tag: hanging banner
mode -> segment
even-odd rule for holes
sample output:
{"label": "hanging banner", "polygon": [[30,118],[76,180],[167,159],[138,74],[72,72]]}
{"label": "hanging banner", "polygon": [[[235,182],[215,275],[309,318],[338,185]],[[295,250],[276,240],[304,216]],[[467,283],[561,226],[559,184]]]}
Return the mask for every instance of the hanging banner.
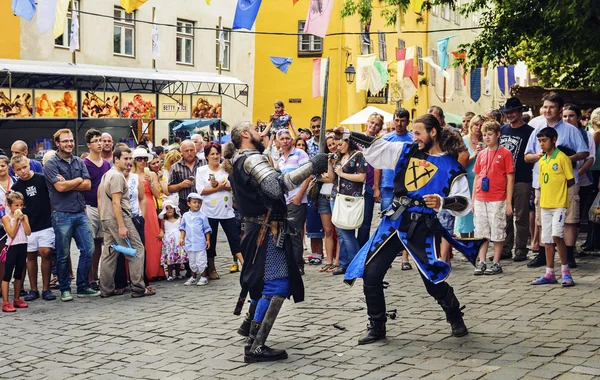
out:
{"label": "hanging banner", "polygon": [[35,90],[35,117],[44,118],[78,118],[77,92],[73,90],[69,90],[65,91],[61,90]]}
{"label": "hanging banner", "polygon": [[470,76],[470,96],[473,101],[476,102],[480,99],[481,95],[481,69],[482,68],[478,67],[472,70]]}
{"label": "hanging banner", "polygon": [[208,95],[192,95],[192,119],[222,118],[222,105],[220,96]]}
{"label": "hanging banner", "polygon": [[33,97],[33,91],[28,89],[18,89],[14,88],[11,90],[7,88],[2,88],[0,91],[0,118],[33,118],[33,112],[32,103]]}
{"label": "hanging banner", "polygon": [[120,94],[116,92],[89,92],[81,91],[81,118],[119,118],[120,104]]}
{"label": "hanging banner", "polygon": [[121,93],[121,113],[123,118],[134,119],[156,119],[156,94],[147,94]]}
{"label": "hanging banner", "polygon": [[169,96],[167,95],[160,94],[158,100],[158,119],[191,119],[191,96],[178,94]]}

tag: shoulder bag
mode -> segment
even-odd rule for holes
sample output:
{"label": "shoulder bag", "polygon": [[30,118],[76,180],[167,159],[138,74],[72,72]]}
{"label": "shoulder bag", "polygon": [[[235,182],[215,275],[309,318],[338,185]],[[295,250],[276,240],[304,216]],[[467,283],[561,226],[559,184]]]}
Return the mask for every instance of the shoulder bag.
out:
{"label": "shoulder bag", "polygon": [[[2,250],[0,253],[0,262],[5,263],[7,258],[7,253],[12,244],[14,240],[14,238],[12,238],[10,244],[6,245]],[[18,221],[18,225],[15,233],[15,237],[21,227],[21,223],[22,222]]]}
{"label": "shoulder bag", "polygon": [[[362,225],[364,218],[364,195],[365,183],[363,183],[363,189],[360,197],[356,197],[349,195],[344,195],[340,193],[340,185],[341,179],[338,175],[338,187],[332,212],[332,223],[338,228],[346,230],[353,230],[358,228]],[[348,161],[348,162],[352,159],[353,155]]]}

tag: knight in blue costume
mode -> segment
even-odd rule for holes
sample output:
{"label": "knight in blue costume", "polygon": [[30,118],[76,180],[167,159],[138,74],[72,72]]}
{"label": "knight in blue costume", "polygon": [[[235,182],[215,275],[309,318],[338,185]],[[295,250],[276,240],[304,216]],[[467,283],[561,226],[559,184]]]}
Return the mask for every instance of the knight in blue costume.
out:
{"label": "knight in blue costume", "polygon": [[347,270],[344,281],[351,285],[356,278],[363,278],[369,323],[367,331],[359,340],[358,344],[368,344],[386,337],[386,309],[383,280],[387,271],[399,252],[406,249],[415,261],[427,291],[440,304],[452,329],[452,336],[465,336],[468,332],[458,300],[451,286],[445,281],[450,273],[450,265],[437,259],[437,252],[441,238],[445,238],[474,264],[482,240],[474,240],[462,242],[456,241],[449,232],[444,229],[437,218],[437,212],[444,208],[457,217],[467,214],[471,208],[471,198],[465,171],[457,160],[458,154],[465,148],[461,140],[453,131],[441,127],[438,120],[433,115],[424,115],[413,121],[414,144],[391,142],[366,136],[359,133],[345,131],[352,139],[365,148],[363,153],[369,164],[376,168],[395,170],[394,189],[394,200],[392,206],[383,212],[383,218],[377,230],[357,254]]}
{"label": "knight in blue costume", "polygon": [[265,343],[285,298],[293,297],[296,303],[304,300],[304,288],[301,275],[292,253],[292,243],[286,227],[286,216],[287,210],[284,194],[295,188],[313,174],[318,174],[327,170],[327,155],[321,153],[312,158],[310,162],[291,172],[283,174],[271,167],[267,158],[262,153],[264,149],[257,126],[249,122],[240,122],[232,130],[232,144],[239,150],[233,159],[231,183],[237,206],[244,221],[244,235],[241,242],[241,248],[244,259],[244,264],[240,278],[242,290],[234,315],[240,313],[248,293],[252,301],[250,309],[238,333],[249,338],[244,350],[244,361],[248,363],[281,360],[287,358],[285,350],[269,348]]}

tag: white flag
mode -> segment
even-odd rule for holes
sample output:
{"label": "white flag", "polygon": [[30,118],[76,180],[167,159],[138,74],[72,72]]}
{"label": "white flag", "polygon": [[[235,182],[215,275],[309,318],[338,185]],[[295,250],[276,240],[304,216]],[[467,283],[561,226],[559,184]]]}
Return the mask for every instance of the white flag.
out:
{"label": "white flag", "polygon": [[57,0],[39,0],[38,6],[37,17],[37,27],[40,34],[43,34],[49,30],[53,29],[55,23],[57,4]]}
{"label": "white flag", "polygon": [[434,62],[432,56],[422,57],[422,61],[428,63],[433,69],[438,71],[442,72],[443,75],[445,77],[448,79],[450,78],[450,73],[445,70],[443,72],[441,71],[441,67]]}
{"label": "white flag", "polygon": [[72,19],[71,26],[69,50],[73,52],[79,49],[79,31],[78,12],[73,7],[72,14]]}
{"label": "white flag", "polygon": [[368,90],[369,86],[369,82],[371,70],[376,58],[375,53],[370,55],[362,55],[357,57],[356,92],[360,92],[362,90]]}
{"label": "white flag", "polygon": [[224,61],[225,49],[225,36],[224,31],[225,30],[221,29],[219,37],[219,49],[220,47],[219,54],[219,63],[222,67]]}
{"label": "white flag", "polygon": [[156,20],[157,18],[155,14],[152,27],[152,59],[156,60],[160,55],[159,34],[158,29],[158,25],[156,24]]}

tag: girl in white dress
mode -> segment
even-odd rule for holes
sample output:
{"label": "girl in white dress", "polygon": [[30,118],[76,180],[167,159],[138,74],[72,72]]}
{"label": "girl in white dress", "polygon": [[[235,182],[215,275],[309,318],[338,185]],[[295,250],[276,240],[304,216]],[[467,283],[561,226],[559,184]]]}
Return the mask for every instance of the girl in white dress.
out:
{"label": "girl in white dress", "polygon": [[176,278],[182,278],[180,271],[181,264],[187,263],[187,252],[179,245],[180,231],[180,212],[177,206],[170,199],[163,202],[163,208],[159,216],[161,229],[159,236],[163,242],[160,262],[164,269],[168,281],[172,281]]}

